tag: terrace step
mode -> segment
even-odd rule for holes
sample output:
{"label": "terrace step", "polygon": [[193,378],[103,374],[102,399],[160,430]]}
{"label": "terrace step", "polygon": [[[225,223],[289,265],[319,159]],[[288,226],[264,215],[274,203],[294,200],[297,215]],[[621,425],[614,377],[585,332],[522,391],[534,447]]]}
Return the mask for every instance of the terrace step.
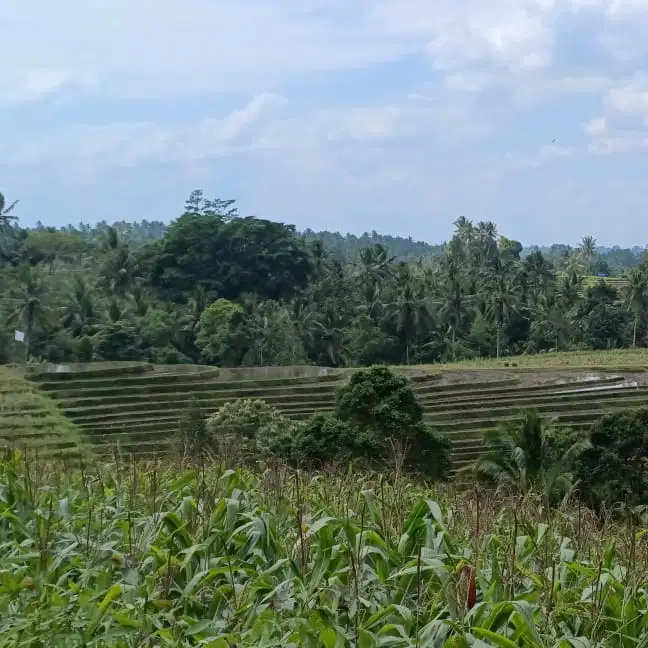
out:
{"label": "terrace step", "polygon": [[[468,405],[477,402],[496,400],[508,397],[531,397],[545,395],[552,395],[561,393],[563,389],[569,389],[592,386],[592,381],[575,381],[571,383],[552,383],[540,385],[489,390],[482,390],[478,392],[466,394],[462,393],[450,394],[441,399],[437,399],[432,402],[436,405],[442,406],[463,403]],[[603,387],[624,382],[624,376],[617,376],[597,382],[597,386]],[[421,400],[426,403],[433,400],[426,395]]]}
{"label": "terrace step", "polygon": [[[601,394],[595,399],[580,398],[561,402],[550,401],[536,404],[531,408],[539,414],[550,415],[559,415],[566,411],[570,411],[582,405],[598,412],[605,411],[608,407],[623,408],[638,408],[648,404],[648,398],[644,395],[635,396],[633,391],[628,394],[618,392]],[[447,421],[478,419],[486,415],[495,418],[502,416],[510,415],[511,411],[517,409],[518,413],[525,407],[521,406],[516,408],[514,403],[480,408],[476,404],[469,408],[444,411],[440,412],[432,410],[427,411],[425,417],[427,421],[438,426]]]}
{"label": "terrace step", "polygon": [[[67,415],[72,416],[83,413],[100,415],[104,413],[111,414],[119,412],[136,412],[142,409],[149,410],[154,409],[158,411],[166,409],[177,409],[186,410],[193,403],[197,403],[201,409],[209,407],[216,409],[237,399],[229,397],[225,398],[212,396],[208,397],[203,396],[199,398],[191,395],[187,398],[164,399],[157,395],[135,400],[130,399],[111,404],[104,403],[88,405],[84,404],[79,405],[77,401],[62,401],[63,410]],[[317,405],[321,403],[331,405],[336,401],[333,394],[292,393],[273,396],[267,396],[261,400],[271,405],[275,406],[290,405]]]}
{"label": "terrace step", "polygon": [[129,375],[95,379],[69,374],[60,374],[70,376],[70,379],[40,380],[33,380],[42,391],[63,391],[93,389],[101,390],[121,388],[134,389],[147,386],[162,387],[170,385],[179,385],[185,387],[204,382],[217,383],[225,390],[230,389],[285,387],[303,384],[313,384],[339,382],[344,381],[344,373],[332,373],[320,376],[291,376],[282,378],[228,379],[219,378],[218,370],[210,370],[187,373],[149,373],[133,376]]}

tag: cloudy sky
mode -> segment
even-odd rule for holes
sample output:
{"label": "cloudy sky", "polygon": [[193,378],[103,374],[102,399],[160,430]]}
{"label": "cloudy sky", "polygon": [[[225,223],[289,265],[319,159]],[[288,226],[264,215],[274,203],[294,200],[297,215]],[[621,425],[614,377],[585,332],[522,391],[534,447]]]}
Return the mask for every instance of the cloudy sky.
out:
{"label": "cloudy sky", "polygon": [[1,3],[0,22],[0,188],[9,200],[19,198],[23,224],[132,219],[174,219],[191,189],[202,188],[208,196],[237,199],[241,212],[312,228],[358,232],[372,229],[437,242],[447,238],[457,217],[495,221],[502,233],[527,243],[573,242],[591,233],[604,245],[648,244],[648,0],[183,0],[21,0]]}

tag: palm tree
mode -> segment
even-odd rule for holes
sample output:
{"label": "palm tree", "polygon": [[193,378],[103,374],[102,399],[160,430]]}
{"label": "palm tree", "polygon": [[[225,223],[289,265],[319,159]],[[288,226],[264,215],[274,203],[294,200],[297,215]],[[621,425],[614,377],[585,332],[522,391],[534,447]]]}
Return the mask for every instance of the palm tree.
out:
{"label": "palm tree", "polygon": [[527,300],[531,307],[535,307],[542,295],[547,295],[551,288],[555,278],[552,264],[548,262],[540,251],[537,250],[532,252],[524,259],[523,268],[525,283],[527,290]]}
{"label": "palm tree", "polygon": [[18,221],[18,217],[12,214],[12,212],[19,201],[16,200],[7,206],[6,201],[4,196],[0,191],[0,228],[3,229],[9,227],[13,225]]}
{"label": "palm tree", "polygon": [[21,273],[21,285],[19,295],[17,299],[18,303],[6,319],[7,326],[21,326],[24,330],[25,358],[27,362],[31,356],[31,352],[34,332],[37,328],[46,329],[53,319],[53,311],[46,303],[47,287],[43,284],[40,274],[36,269],[29,266],[23,266]]}
{"label": "palm tree", "polygon": [[644,317],[648,308],[648,275],[640,268],[635,268],[631,270],[628,279],[628,283],[624,289],[625,305],[634,315],[633,332],[633,339],[632,346],[636,348],[636,342],[638,322]]}
{"label": "palm tree", "polygon": [[542,294],[533,308],[533,317],[530,328],[530,335],[529,350],[539,350],[545,340],[550,340],[555,350],[560,350],[562,342],[566,342],[571,328],[570,313],[563,305],[558,293],[553,292]]}
{"label": "palm tree", "polygon": [[571,481],[569,471],[574,458],[588,446],[586,436],[574,442],[557,457],[551,457],[550,436],[555,426],[532,410],[524,410],[520,421],[506,421],[498,427],[485,433],[484,440],[488,451],[474,463],[471,469],[479,480],[496,487],[527,493],[533,488],[542,488],[547,502],[552,500],[558,491],[565,493]]}
{"label": "palm tree", "polygon": [[379,288],[385,281],[393,276],[395,256],[390,255],[386,247],[381,244],[374,244],[360,250],[360,262],[357,270],[356,275],[361,281],[364,288],[363,291],[367,305],[374,298]]}
{"label": "palm tree", "polygon": [[70,331],[73,337],[80,337],[92,333],[94,327],[98,322],[98,315],[96,311],[96,296],[93,288],[86,279],[84,275],[79,273],[74,275],[70,289],[61,308],[61,325]]}
{"label": "palm tree", "polygon": [[486,316],[495,324],[497,332],[496,351],[496,357],[499,358],[501,354],[502,333],[511,316],[517,312],[519,301],[520,285],[510,273],[500,266],[496,268],[484,284],[483,288],[485,292],[484,297]]}
{"label": "palm tree", "polygon": [[404,276],[402,286],[396,300],[387,305],[387,317],[395,324],[396,332],[402,337],[406,351],[406,364],[410,365],[410,349],[411,345],[417,337],[433,326],[434,320],[429,302],[420,285],[416,285],[411,277]]}
{"label": "palm tree", "polygon": [[581,240],[580,253],[581,256],[585,265],[585,269],[589,275],[591,273],[592,265],[592,261],[595,253],[596,241],[594,237],[590,236],[586,236]]}
{"label": "palm tree", "polygon": [[439,316],[448,323],[451,333],[452,356],[455,360],[456,350],[456,334],[464,317],[468,310],[469,296],[465,294],[464,277],[460,261],[455,255],[446,254],[441,263],[442,274],[439,283],[440,298],[439,303]]}
{"label": "palm tree", "polygon": [[309,333],[315,347],[322,346],[331,365],[336,367],[341,366],[345,363],[348,355],[347,334],[341,317],[338,311],[333,304],[329,303],[321,311],[317,311],[309,322]]}

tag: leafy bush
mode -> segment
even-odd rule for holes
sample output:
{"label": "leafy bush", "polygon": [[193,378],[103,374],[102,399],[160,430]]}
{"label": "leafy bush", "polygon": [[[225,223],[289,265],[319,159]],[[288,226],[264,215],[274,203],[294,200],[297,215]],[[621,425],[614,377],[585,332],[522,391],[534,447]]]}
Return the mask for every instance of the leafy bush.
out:
{"label": "leafy bush", "polygon": [[583,452],[576,463],[575,473],[580,483],[580,491],[584,500],[595,509],[610,508],[622,503],[630,507],[648,503],[648,408],[632,411],[616,412],[604,415],[601,420],[592,426],[589,435],[590,447]]}
{"label": "leafy bush", "polygon": [[186,412],[181,419],[179,427],[180,437],[183,453],[190,455],[199,455],[204,453],[212,448],[212,440],[207,428],[205,418],[196,398],[192,397]]}
{"label": "leafy bush", "polygon": [[450,467],[450,441],[446,436],[432,429],[423,422],[423,407],[418,401],[409,381],[405,376],[397,374],[385,366],[376,366],[354,372],[348,384],[339,390],[337,398],[336,418],[355,427],[371,441],[371,446],[380,451],[375,453],[385,461],[394,450],[403,454],[405,467],[424,474],[430,478],[437,479],[446,475]]}
{"label": "leafy bush", "polygon": [[408,429],[422,422],[423,408],[417,400],[410,383],[406,377],[395,373],[386,366],[379,365],[354,372],[348,384],[338,391],[336,414],[338,418],[351,422],[363,428],[367,428],[385,437],[398,436]]}
{"label": "leafy bush", "polygon": [[290,455],[290,448],[285,449],[280,455],[282,443],[289,443],[297,424],[283,415],[276,409],[261,399],[240,399],[226,403],[208,419],[207,425],[217,448],[223,456],[234,455],[238,460],[269,456],[281,456]]}
{"label": "leafy bush", "polygon": [[290,451],[294,462],[316,468],[332,462],[341,461],[347,462],[359,458],[363,458],[369,462],[380,456],[381,446],[372,435],[368,435],[355,425],[331,415],[316,415],[298,427]]}

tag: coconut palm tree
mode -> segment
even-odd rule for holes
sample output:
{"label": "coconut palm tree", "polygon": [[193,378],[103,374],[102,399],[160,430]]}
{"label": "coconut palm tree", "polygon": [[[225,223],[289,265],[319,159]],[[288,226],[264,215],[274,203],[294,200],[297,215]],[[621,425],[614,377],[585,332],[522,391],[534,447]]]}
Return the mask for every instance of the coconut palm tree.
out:
{"label": "coconut palm tree", "polygon": [[47,288],[41,278],[40,273],[37,269],[30,266],[25,266],[21,269],[20,278],[20,287],[15,307],[6,319],[6,325],[12,327],[19,326],[24,329],[25,358],[26,362],[31,356],[34,331],[38,328],[45,329],[51,324],[54,318],[53,309],[46,304]]}
{"label": "coconut palm tree", "polygon": [[482,298],[485,305],[485,313],[488,319],[495,325],[497,333],[496,348],[496,357],[500,358],[501,352],[503,331],[510,319],[518,310],[520,299],[520,284],[512,274],[505,271],[504,267],[499,267],[489,276],[482,286],[483,292]]}
{"label": "coconut palm tree", "polygon": [[591,273],[592,265],[592,261],[595,253],[596,243],[596,239],[591,236],[586,236],[581,240],[580,253],[581,256],[585,265],[586,272],[589,274]]}
{"label": "coconut palm tree", "polygon": [[423,286],[417,283],[414,278],[404,273],[399,286],[399,291],[395,300],[386,306],[387,317],[394,324],[396,331],[401,337],[405,345],[406,364],[410,364],[410,354],[411,346],[415,339],[433,327],[434,319],[430,301],[424,292]]}
{"label": "coconut palm tree", "polygon": [[5,197],[0,191],[0,229],[12,226],[18,221],[18,217],[12,213],[19,201],[15,199],[11,204],[7,205]]}
{"label": "coconut palm tree", "polygon": [[441,273],[438,284],[439,302],[439,317],[447,323],[451,334],[452,356],[455,360],[456,350],[456,335],[463,318],[467,315],[470,302],[470,296],[466,294],[464,272],[459,259],[454,254],[446,254],[441,263]]}
{"label": "coconut palm tree", "polygon": [[633,313],[634,318],[633,327],[633,339],[632,346],[636,348],[636,342],[638,322],[644,317],[648,309],[648,276],[642,268],[635,268],[630,271],[627,284],[624,288],[624,300],[626,308]]}
{"label": "coconut palm tree", "polygon": [[[474,463],[472,470],[479,480],[496,487],[526,493],[533,488],[541,488],[548,502],[554,499],[557,493],[565,493],[571,485],[569,472],[574,458],[589,445],[585,437],[574,442],[558,457],[551,457],[549,441],[554,425],[551,421],[546,420],[533,410],[524,410],[520,421],[507,421],[498,427],[485,433],[484,440],[488,451]],[[553,458],[553,463],[549,463],[549,458]]]}
{"label": "coconut palm tree", "polygon": [[97,311],[97,298],[93,287],[87,280],[84,274],[78,273],[73,276],[69,290],[64,298],[64,302],[60,309],[62,326],[69,330],[74,338],[94,333],[94,327],[99,323],[99,315]]}

